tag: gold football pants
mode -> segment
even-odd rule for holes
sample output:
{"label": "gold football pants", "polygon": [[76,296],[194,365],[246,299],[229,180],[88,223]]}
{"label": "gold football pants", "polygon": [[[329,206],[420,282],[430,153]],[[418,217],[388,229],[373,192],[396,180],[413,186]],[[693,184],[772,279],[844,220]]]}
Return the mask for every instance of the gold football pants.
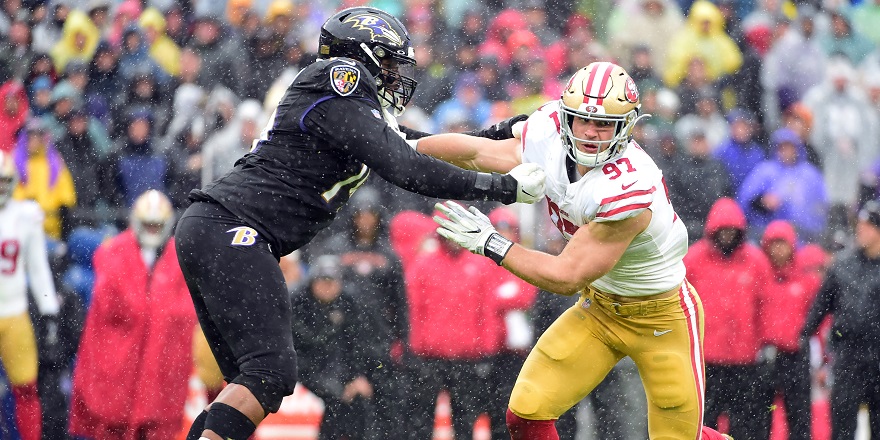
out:
{"label": "gold football pants", "polygon": [[594,290],[584,293],[576,304],[562,314],[540,338],[524,363],[511,395],[510,410],[526,420],[551,420],[557,418],[589,394],[605,377],[614,365],[625,356],[631,357],[637,366],[647,396],[649,433],[652,440],[697,439],[702,425],[704,389],[704,369],[702,343],[704,321],[701,301],[692,286],[685,281],[675,295],[666,298],[629,303],[616,303],[609,297]]}
{"label": "gold football pants", "polygon": [[204,334],[199,326],[196,324],[193,337],[193,359],[197,377],[202,381],[208,391],[218,391],[224,387],[224,379]]}
{"label": "gold football pants", "polygon": [[14,385],[24,385],[37,381],[37,349],[33,327],[29,316],[26,312],[19,315],[0,319],[0,359],[7,374],[10,384]]}

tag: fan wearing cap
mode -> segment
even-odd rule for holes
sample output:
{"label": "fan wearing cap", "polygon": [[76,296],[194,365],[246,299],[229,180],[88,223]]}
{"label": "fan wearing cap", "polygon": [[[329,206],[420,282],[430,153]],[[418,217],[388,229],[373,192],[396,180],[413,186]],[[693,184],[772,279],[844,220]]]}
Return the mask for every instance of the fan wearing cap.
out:
{"label": "fan wearing cap", "polygon": [[44,214],[39,205],[33,201],[13,200],[12,193],[19,180],[19,174],[12,155],[0,151],[0,348],[0,360],[7,375],[15,402],[15,414],[19,432],[23,440],[39,440],[41,436],[41,405],[37,390],[38,355],[34,331],[28,309],[28,289],[33,294],[39,313],[51,320],[59,312],[59,304],[48,259],[45,234],[42,227]]}
{"label": "fan wearing cap", "polygon": [[308,285],[292,294],[293,323],[292,332],[297,344],[298,364],[301,383],[325,402],[325,409],[320,428],[320,439],[361,439],[367,428],[367,416],[372,411],[373,385],[367,375],[376,366],[369,344],[357,343],[364,340],[363,331],[371,326],[366,317],[371,315],[351,293],[343,289],[343,268],[337,255],[324,255],[315,259],[310,268]]}
{"label": "fan wearing cap", "polygon": [[143,438],[172,439],[179,433],[192,365],[192,329],[195,324],[195,314],[177,258],[171,233],[176,219],[168,197],[156,190],[148,190],[136,199],[130,211],[130,227],[101,244],[94,256],[95,282],[73,373],[69,430],[73,436],[97,439],[118,438]]}
{"label": "fan wearing cap", "polygon": [[[833,320],[830,335],[830,345],[835,361],[830,369],[834,380],[830,401],[831,411],[832,438],[849,438],[855,435],[858,414],[862,405],[867,404],[870,420],[880,420],[880,361],[880,302],[880,200],[873,200],[866,203],[858,212],[854,244],[837,253],[827,272],[801,332],[802,344],[806,346],[806,340],[813,336],[826,316],[833,315]],[[880,427],[873,423],[869,431],[872,438],[880,436]]]}

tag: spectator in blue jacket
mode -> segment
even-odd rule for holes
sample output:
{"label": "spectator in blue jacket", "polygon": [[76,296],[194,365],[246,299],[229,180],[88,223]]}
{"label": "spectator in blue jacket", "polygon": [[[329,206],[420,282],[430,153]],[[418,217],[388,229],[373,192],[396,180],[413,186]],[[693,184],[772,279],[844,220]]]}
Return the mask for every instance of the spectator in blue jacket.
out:
{"label": "spectator in blue jacket", "polygon": [[457,81],[453,96],[449,99],[439,104],[434,115],[435,126],[440,127],[444,125],[444,121],[448,121],[448,114],[453,114],[464,113],[468,122],[474,127],[481,127],[487,124],[491,115],[491,102],[486,99],[483,88],[480,84],[476,74],[469,72],[461,74]]}
{"label": "spectator in blue jacket", "polygon": [[787,220],[795,226],[799,237],[808,242],[818,242],[822,236],[826,225],[828,202],[826,187],[820,170],[806,160],[806,151],[802,141],[791,129],[783,128],[775,131],[771,137],[771,143],[774,147],[775,157],[759,164],[746,178],[738,193],[738,201],[745,211],[749,226],[749,238],[758,241],[768,223],[774,220]]}
{"label": "spectator in blue jacket", "polygon": [[727,118],[730,125],[730,136],[720,144],[714,152],[715,159],[722,163],[728,172],[731,188],[734,194],[738,191],[748,174],[760,163],[767,159],[767,151],[754,140],[756,119],[752,113],[744,109],[734,108],[728,113]]}

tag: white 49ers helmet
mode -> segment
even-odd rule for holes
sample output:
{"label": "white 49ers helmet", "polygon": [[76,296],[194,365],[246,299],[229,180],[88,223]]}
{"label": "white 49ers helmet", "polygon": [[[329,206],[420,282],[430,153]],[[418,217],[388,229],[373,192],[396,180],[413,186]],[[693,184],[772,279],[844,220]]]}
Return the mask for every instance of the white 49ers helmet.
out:
{"label": "white 49ers helmet", "polygon": [[170,201],[162,192],[155,190],[148,190],[136,199],[132,208],[130,219],[130,224],[136,235],[139,244],[144,247],[158,248],[165,244],[171,235],[174,224],[174,211]]}
{"label": "white 49ers helmet", "polygon": [[11,155],[5,152],[0,151],[0,207],[4,206],[11,197],[19,179],[17,169]]}
{"label": "white 49ers helmet", "polygon": [[[634,126],[638,120],[647,115],[639,116],[640,102],[639,93],[633,80],[621,66],[608,62],[594,62],[576,72],[571,78],[563,91],[559,104],[563,117],[560,122],[563,134],[562,139],[569,156],[579,164],[590,167],[601,165],[614,159],[623,153],[630,140]],[[579,138],[573,132],[571,126],[575,117],[605,122],[612,122],[616,125],[613,138],[607,141],[598,141]],[[577,149],[577,142],[599,144],[599,150],[595,153],[586,153]]]}

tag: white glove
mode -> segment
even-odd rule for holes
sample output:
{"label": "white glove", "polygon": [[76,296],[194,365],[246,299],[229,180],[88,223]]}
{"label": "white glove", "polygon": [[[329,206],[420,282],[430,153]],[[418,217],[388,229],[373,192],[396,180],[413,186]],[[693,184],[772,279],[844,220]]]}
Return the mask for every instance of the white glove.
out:
{"label": "white glove", "polygon": [[515,123],[514,123],[511,129],[513,136],[518,139],[522,139],[523,130],[526,123],[526,121],[520,121]]}
{"label": "white glove", "polygon": [[536,164],[530,163],[525,163],[517,166],[507,174],[516,179],[518,183],[517,188],[517,196],[516,201],[520,203],[525,203],[532,204],[544,198],[545,194],[545,185],[546,175],[543,169]]}
{"label": "white glove", "polygon": [[483,255],[492,259],[499,265],[514,243],[500,235],[486,216],[475,207],[471,207],[467,210],[459,204],[453,201],[448,201],[444,203],[436,203],[435,208],[449,218],[447,219],[434,215],[433,220],[441,226],[436,231],[441,236],[463,247],[476,254]]}

